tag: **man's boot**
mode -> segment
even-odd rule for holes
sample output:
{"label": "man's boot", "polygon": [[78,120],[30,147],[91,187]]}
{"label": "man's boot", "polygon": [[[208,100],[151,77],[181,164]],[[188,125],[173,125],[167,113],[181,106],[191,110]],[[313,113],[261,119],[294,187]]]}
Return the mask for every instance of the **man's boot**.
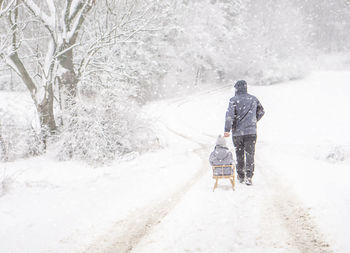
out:
{"label": "man's boot", "polygon": [[239,182],[239,183],[243,183],[245,180],[244,176],[241,176],[238,174],[237,178]]}
{"label": "man's boot", "polygon": [[245,184],[248,185],[252,185],[252,179],[250,177],[246,177],[245,180]]}

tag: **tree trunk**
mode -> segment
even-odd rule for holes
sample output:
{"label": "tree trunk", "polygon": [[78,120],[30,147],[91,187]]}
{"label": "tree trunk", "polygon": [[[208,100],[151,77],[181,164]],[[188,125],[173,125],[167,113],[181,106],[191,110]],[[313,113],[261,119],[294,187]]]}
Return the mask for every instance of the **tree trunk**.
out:
{"label": "tree trunk", "polygon": [[48,87],[46,87],[46,95],[42,101],[39,104],[36,97],[37,88],[23,64],[19,58],[17,52],[14,52],[10,57],[13,63],[14,63],[21,78],[27,87],[30,93],[37,110],[39,116],[40,124],[41,128],[50,133],[55,132],[57,128],[56,126],[53,109],[53,100],[54,96],[52,86],[52,84],[48,84]]}
{"label": "tree trunk", "polygon": [[54,116],[53,109],[53,100],[51,99],[46,99],[42,102],[44,103],[39,104],[37,109],[38,111],[40,123],[41,127],[45,129],[51,133],[49,134],[53,134],[57,129]]}
{"label": "tree trunk", "polygon": [[53,96],[48,96],[48,98],[44,98],[43,102],[38,105],[37,110],[39,115],[41,130],[41,138],[43,145],[44,150],[46,150],[47,146],[47,139],[50,135],[54,134],[57,128],[56,125],[53,110]]}
{"label": "tree trunk", "polygon": [[[59,57],[59,62],[61,66],[63,69],[62,73],[59,79],[60,80],[60,84],[63,89],[63,101],[64,107],[65,109],[69,109],[75,102],[75,98],[77,94],[77,90],[78,78],[76,74],[74,69],[73,58],[73,49],[69,49],[63,54]],[[60,51],[63,51],[68,48],[74,45],[70,43],[66,43],[61,47]]]}

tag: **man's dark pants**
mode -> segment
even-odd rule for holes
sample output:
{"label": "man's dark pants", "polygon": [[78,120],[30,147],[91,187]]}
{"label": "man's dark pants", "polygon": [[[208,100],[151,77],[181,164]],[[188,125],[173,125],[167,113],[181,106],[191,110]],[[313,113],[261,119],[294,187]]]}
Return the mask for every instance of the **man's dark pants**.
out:
{"label": "man's dark pants", "polygon": [[235,149],[237,162],[236,166],[237,170],[237,173],[239,177],[244,178],[246,173],[246,177],[251,178],[253,178],[252,177],[254,173],[254,163],[255,147],[257,136],[255,135],[246,135],[242,136],[233,136],[233,142]]}

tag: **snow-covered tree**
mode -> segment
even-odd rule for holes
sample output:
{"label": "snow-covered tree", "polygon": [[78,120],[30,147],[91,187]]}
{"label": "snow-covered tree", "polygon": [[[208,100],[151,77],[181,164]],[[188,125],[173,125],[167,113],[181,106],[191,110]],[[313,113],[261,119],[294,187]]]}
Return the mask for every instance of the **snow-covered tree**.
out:
{"label": "snow-covered tree", "polygon": [[[156,142],[152,132],[144,129],[145,136],[140,136],[139,126],[143,124],[140,114],[140,105],[154,99],[175,96],[188,93],[206,86],[227,84],[236,79],[247,79],[252,84],[269,84],[301,77],[305,72],[309,55],[316,49],[325,52],[347,50],[350,36],[342,31],[349,29],[350,22],[349,7],[341,0],[330,1],[246,0],[192,0],[188,1],[166,0],[108,0],[102,1],[86,0],[0,0],[0,59],[18,74],[28,91],[36,108],[38,121],[25,129],[35,129],[33,139],[41,138],[45,145],[46,137],[53,133],[58,135],[61,158],[66,159],[72,157],[94,161],[112,159],[117,155],[144,149]],[[42,148],[36,144],[29,153],[35,153]],[[140,141],[134,141],[135,135]]]}
{"label": "snow-covered tree", "polygon": [[[79,109],[81,105],[76,103],[83,101],[87,86],[97,86],[99,93],[103,93],[104,86],[100,85],[105,75],[110,75],[112,71],[116,71],[113,77],[116,82],[115,74],[121,80],[127,76],[126,72],[122,71],[125,58],[120,62],[116,62],[125,44],[138,44],[137,33],[152,33],[154,27],[150,25],[161,12],[159,6],[165,6],[154,0],[146,1],[109,0],[104,2],[89,0],[68,0],[64,1],[46,0],[16,0],[16,1],[1,1],[1,22],[7,21],[7,27],[1,31],[2,36],[1,45],[2,50],[1,57],[21,78],[30,93],[38,113],[41,131],[44,143],[46,143],[46,137],[51,133],[68,129],[77,129],[75,125],[79,120]],[[119,92],[126,88],[119,88],[117,83],[114,83],[115,92]],[[58,118],[60,123],[58,130],[57,122]],[[131,76],[126,82],[130,83]],[[135,71],[143,72],[139,68]],[[130,96],[122,92],[127,98]],[[63,124],[69,124],[68,128]],[[96,96],[100,96],[97,92]]]}
{"label": "snow-covered tree", "polygon": [[78,38],[87,14],[91,9],[95,2],[91,0],[82,1],[78,0],[56,1],[51,0],[43,1],[21,0],[14,1],[5,1],[1,3],[2,16],[6,16],[7,22],[7,37],[3,46],[5,49],[1,56],[12,69],[19,75],[29,91],[38,112],[41,130],[43,134],[43,141],[46,142],[45,136],[49,133],[56,131],[57,127],[54,111],[54,101],[55,97],[54,90],[54,84],[58,80],[65,92],[66,101],[70,101],[75,98],[78,78],[73,66],[73,49],[78,43]]}
{"label": "snow-covered tree", "polygon": [[316,50],[326,53],[346,51],[349,50],[350,36],[348,32],[350,28],[350,5],[349,1],[339,0],[334,0],[330,1],[324,0],[315,1],[317,0],[303,1],[299,0],[295,3],[300,6],[300,9],[305,18],[305,22],[310,28],[308,36],[311,43]]}
{"label": "snow-covered tree", "polygon": [[[139,102],[144,102],[143,97],[147,96],[147,92],[153,88],[150,84],[155,83],[161,73],[154,61],[155,52],[149,49],[153,44],[148,44],[163,26],[159,23],[163,13],[167,6],[157,1],[107,1],[107,10],[105,5],[97,5],[87,22],[91,31],[86,31],[81,38],[86,43],[77,49],[77,67],[79,75],[79,85],[75,103],[65,117],[67,122],[63,128],[60,149],[60,158],[65,159],[70,157],[87,160],[94,163],[99,162],[106,162],[122,154],[133,152],[141,152],[156,145],[156,139],[148,127],[143,127],[151,124],[143,121],[139,111]],[[99,17],[100,21],[93,17]]]}

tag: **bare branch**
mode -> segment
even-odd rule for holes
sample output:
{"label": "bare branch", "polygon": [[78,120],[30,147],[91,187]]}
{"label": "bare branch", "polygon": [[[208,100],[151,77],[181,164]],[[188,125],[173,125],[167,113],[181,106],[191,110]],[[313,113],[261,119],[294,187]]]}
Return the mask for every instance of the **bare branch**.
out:
{"label": "bare branch", "polygon": [[[92,61],[92,57],[100,50],[116,43],[116,41],[112,42],[111,41],[119,37],[126,37],[118,43],[123,43],[127,42],[137,34],[137,33],[145,31],[152,31],[146,28],[149,24],[155,17],[152,17],[145,19],[146,16],[151,10],[155,5],[154,3],[149,6],[142,11],[137,17],[131,18],[135,9],[135,3],[133,3],[128,9],[126,13],[123,15],[121,24],[118,24],[114,26],[107,32],[103,34],[97,39],[92,43],[86,52],[86,55],[82,59],[79,65],[78,70],[78,74],[79,78],[81,77],[86,68],[90,65]],[[138,21],[142,23],[142,25],[126,33],[120,33],[116,34],[117,29],[125,26],[131,23],[139,22]],[[112,7],[108,6],[110,12],[113,12],[110,8]],[[115,16],[116,14],[111,13]]]}
{"label": "bare branch", "polygon": [[81,43],[76,43],[72,45],[59,52],[55,55],[55,58],[58,58],[66,53],[75,47],[81,45]]}
{"label": "bare branch", "polygon": [[23,63],[20,59],[17,52],[18,45],[17,44],[17,35],[18,23],[17,25],[18,19],[18,10],[17,8],[12,12],[11,10],[8,19],[11,26],[12,34],[12,52],[8,58],[11,62],[8,62],[10,67],[15,70],[15,71],[21,78],[27,87],[33,99],[34,103],[38,104],[37,103],[36,97],[35,95],[37,91],[37,88],[34,83]]}
{"label": "bare branch", "polygon": [[15,2],[17,0],[13,0],[6,5],[8,6],[4,6],[4,0],[0,0],[0,17],[5,14],[8,13],[8,12]]}
{"label": "bare branch", "polygon": [[77,6],[73,6],[75,7],[72,11],[70,7],[69,11],[69,17],[68,19],[70,23],[73,19],[74,19],[84,6],[84,3],[83,2],[79,0],[79,4],[78,2]]}
{"label": "bare branch", "polygon": [[32,0],[22,0],[23,2],[29,10],[43,22],[50,30],[54,30],[55,24],[55,22],[54,17],[50,16],[47,16],[40,7],[35,4]]}
{"label": "bare branch", "polygon": [[69,26],[70,26],[69,22],[70,10],[72,3],[73,0],[66,0],[66,4],[63,10],[62,16],[63,18],[62,23],[63,21],[62,27],[63,25],[62,29],[63,28],[64,37],[66,37],[66,34],[69,30]]}
{"label": "bare branch", "polygon": [[86,0],[83,7],[81,9],[77,15],[74,23],[72,29],[71,27],[68,37],[70,41],[71,39],[71,43],[75,43],[75,41],[78,35],[78,33],[86,17],[86,16],[91,9],[94,4],[95,4],[95,0]]}
{"label": "bare branch", "polygon": [[27,8],[32,12],[34,16],[35,16],[39,19],[50,34],[52,38],[52,39],[55,43],[54,47],[57,48],[56,41],[54,33],[55,23],[55,17],[52,17],[54,18],[48,16],[44,13],[42,11],[32,0],[22,0]]}
{"label": "bare branch", "polygon": [[[126,20],[125,22],[120,25],[120,27],[126,26],[128,24],[138,21],[142,20],[151,10],[155,5],[154,3],[146,9],[138,16],[132,19]],[[137,32],[144,31],[144,29],[141,29],[145,27],[153,20],[153,16],[152,18],[149,18],[146,23],[142,24],[144,25],[138,29],[136,29],[134,33],[133,31],[132,34],[128,39],[129,39],[134,36]]]}

